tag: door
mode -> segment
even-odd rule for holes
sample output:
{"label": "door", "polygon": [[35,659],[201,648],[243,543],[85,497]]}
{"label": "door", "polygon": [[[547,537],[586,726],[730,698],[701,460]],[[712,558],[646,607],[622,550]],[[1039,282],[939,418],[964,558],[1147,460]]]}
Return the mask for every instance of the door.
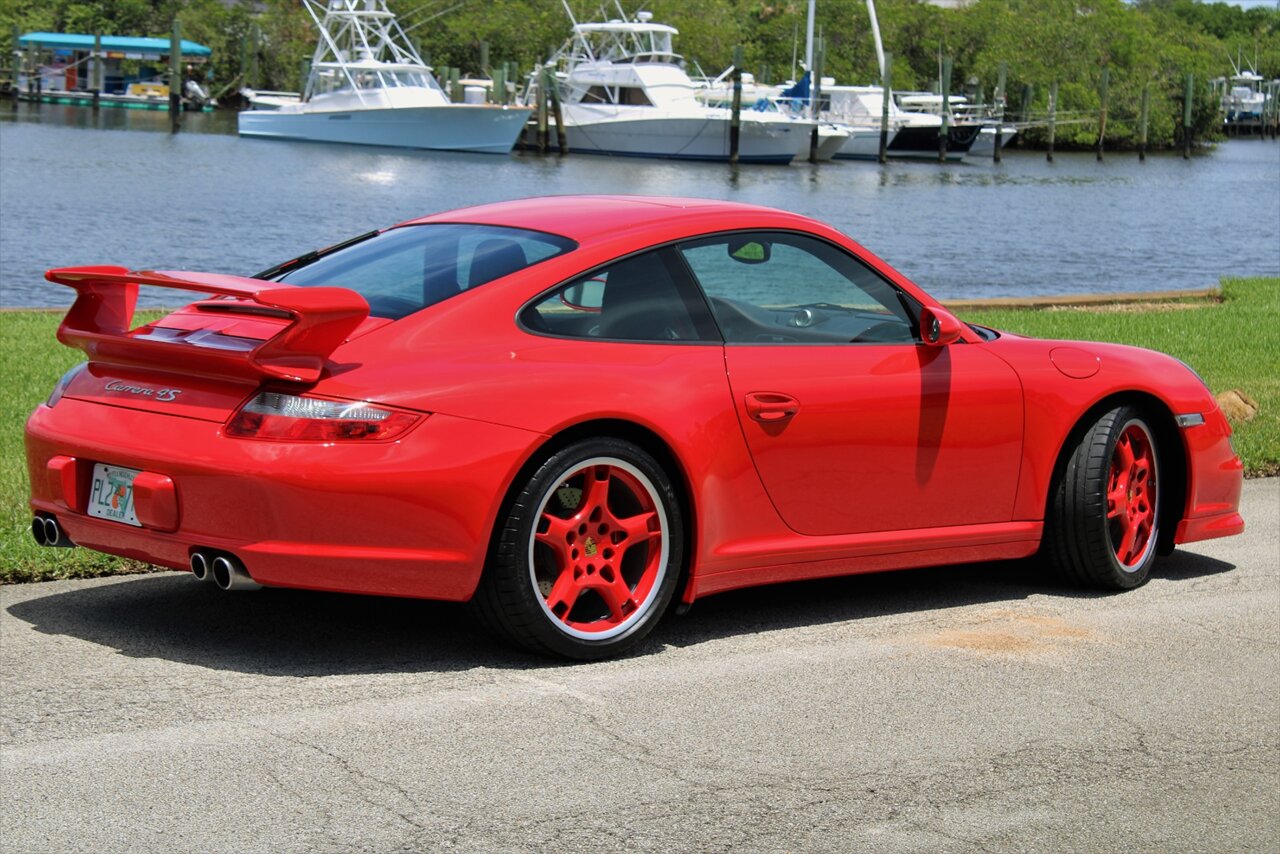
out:
{"label": "door", "polygon": [[713,236],[684,244],[680,250],[705,291],[726,340],[726,366],[743,433],[764,486],[786,525],[803,534],[828,535],[1004,522],[1011,519],[1021,454],[1023,408],[1020,382],[1012,369],[977,342],[928,347],[917,339],[918,304],[843,249],[810,237],[786,233],[755,232]]}

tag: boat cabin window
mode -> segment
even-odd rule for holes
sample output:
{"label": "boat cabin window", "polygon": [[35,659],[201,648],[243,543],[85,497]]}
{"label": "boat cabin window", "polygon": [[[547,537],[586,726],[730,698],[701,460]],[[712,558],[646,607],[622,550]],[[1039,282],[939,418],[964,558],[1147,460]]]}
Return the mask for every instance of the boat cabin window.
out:
{"label": "boat cabin window", "polygon": [[353,289],[366,298],[373,316],[398,319],[468,290],[577,248],[575,242],[563,237],[523,229],[473,224],[434,223],[390,229],[350,245],[291,266],[275,279],[296,286],[333,286]]}
{"label": "boat cabin window", "polygon": [[589,88],[582,98],[582,103],[598,103],[634,106],[653,106],[652,102],[642,87],[625,86],[607,87],[597,85]]}

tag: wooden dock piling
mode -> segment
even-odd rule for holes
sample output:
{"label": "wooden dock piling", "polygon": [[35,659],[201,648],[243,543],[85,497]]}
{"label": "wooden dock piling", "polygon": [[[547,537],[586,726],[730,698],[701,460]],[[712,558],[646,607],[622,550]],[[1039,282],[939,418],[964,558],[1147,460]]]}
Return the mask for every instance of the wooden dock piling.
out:
{"label": "wooden dock piling", "polygon": [[101,33],[95,33],[93,51],[90,61],[90,76],[89,80],[92,93],[92,109],[97,112],[100,108],[100,97],[103,84],[103,67],[101,39]]}
{"label": "wooden dock piling", "polygon": [[879,146],[878,151],[878,162],[884,165],[887,161],[887,154],[890,112],[889,108],[891,93],[892,53],[884,52],[884,66],[882,78],[882,103]]}
{"label": "wooden dock piling", "polygon": [[825,63],[825,39],[819,37],[815,51],[810,94],[812,107],[811,115],[815,122],[810,135],[809,163],[818,163],[819,134],[818,124],[821,120],[820,116],[821,94],[821,81]]}
{"label": "wooden dock piling", "polygon": [[550,70],[544,67],[538,69],[536,85],[537,127],[536,145],[539,154],[546,154],[548,146],[548,87],[551,76]]}
{"label": "wooden dock piling", "polygon": [[1187,74],[1184,95],[1183,136],[1183,159],[1190,159],[1192,146],[1193,124],[1194,74]]}
{"label": "wooden dock piling", "polygon": [[742,80],[743,50],[742,46],[734,46],[732,80],[733,86],[732,95],[731,116],[729,136],[729,162],[735,166],[739,161],[740,131],[742,92]]}
{"label": "wooden dock piling", "polygon": [[558,150],[561,155],[567,155],[569,151],[569,145],[566,128],[564,122],[558,86],[554,76],[549,71],[548,76],[552,84],[547,88],[556,128],[556,134]]}
{"label": "wooden dock piling", "polygon": [[1101,71],[1100,87],[1099,91],[1100,97],[1100,105],[1098,135],[1096,143],[1096,161],[1101,162],[1104,158],[1104,150],[1108,103],[1109,75],[1109,67],[1104,65]]}
{"label": "wooden dock piling", "polygon": [[1048,151],[1044,152],[1044,158],[1053,164],[1053,144],[1057,139],[1057,81],[1053,81],[1048,87]]}
{"label": "wooden dock piling", "polygon": [[179,19],[175,18],[172,25],[169,56],[169,111],[171,122],[171,133],[177,133],[181,126],[181,101],[183,85],[181,35]]}
{"label": "wooden dock piling", "polygon": [[945,57],[942,62],[942,66],[939,86],[941,97],[941,124],[938,145],[938,159],[940,163],[946,161],[948,150],[951,111],[949,101],[953,64],[952,57]]}
{"label": "wooden dock piling", "polygon": [[1006,94],[1007,76],[1007,62],[1002,61],[999,65],[996,89],[993,95],[993,112],[996,118],[995,137],[993,152],[993,161],[999,163],[1002,158],[1002,134],[1004,118],[1004,106]]}
{"label": "wooden dock piling", "polygon": [[1145,162],[1148,143],[1150,84],[1144,84],[1141,95],[1140,112],[1139,142],[1138,153],[1140,162]]}

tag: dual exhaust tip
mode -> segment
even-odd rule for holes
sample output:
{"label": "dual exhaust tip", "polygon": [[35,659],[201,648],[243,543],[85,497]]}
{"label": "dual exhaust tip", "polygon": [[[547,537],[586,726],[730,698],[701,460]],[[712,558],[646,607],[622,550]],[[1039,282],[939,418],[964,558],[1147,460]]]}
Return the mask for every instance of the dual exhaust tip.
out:
{"label": "dual exhaust tip", "polygon": [[[231,554],[204,549],[197,549],[191,554],[190,567],[193,575],[197,580],[210,581],[223,590],[258,590],[263,586],[255,581],[238,558]],[[47,547],[74,547],[75,543],[69,537],[53,515],[38,515],[33,518],[31,528],[33,537],[39,545]]]}
{"label": "dual exhaust tip", "polygon": [[31,529],[33,537],[39,545],[47,547],[71,547],[75,545],[63,530],[55,517],[51,515],[38,515],[33,518]]}
{"label": "dual exhaust tip", "polygon": [[262,585],[253,580],[241,561],[232,554],[207,550],[196,550],[191,554],[190,565],[193,576],[198,580],[211,582],[224,591],[255,590],[261,589]]}

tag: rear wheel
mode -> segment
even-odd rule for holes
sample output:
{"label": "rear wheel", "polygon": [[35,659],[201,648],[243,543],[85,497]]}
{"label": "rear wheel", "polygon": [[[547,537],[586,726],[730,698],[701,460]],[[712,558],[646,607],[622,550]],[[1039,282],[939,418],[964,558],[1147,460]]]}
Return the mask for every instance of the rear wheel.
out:
{"label": "rear wheel", "polygon": [[1123,405],[1106,413],[1082,434],[1057,485],[1046,521],[1045,554],[1060,574],[1077,583],[1111,589],[1129,589],[1145,584],[1158,551],[1160,498],[1159,455],[1153,432],[1137,408]]}
{"label": "rear wheel", "polygon": [[578,659],[594,659],[617,654],[642,639],[660,618],[673,593],[683,553],[683,520],[669,478],[655,460],[641,448],[616,438],[588,439],[566,447],[548,458],[523,486],[512,503],[476,598],[486,622],[528,649]]}

